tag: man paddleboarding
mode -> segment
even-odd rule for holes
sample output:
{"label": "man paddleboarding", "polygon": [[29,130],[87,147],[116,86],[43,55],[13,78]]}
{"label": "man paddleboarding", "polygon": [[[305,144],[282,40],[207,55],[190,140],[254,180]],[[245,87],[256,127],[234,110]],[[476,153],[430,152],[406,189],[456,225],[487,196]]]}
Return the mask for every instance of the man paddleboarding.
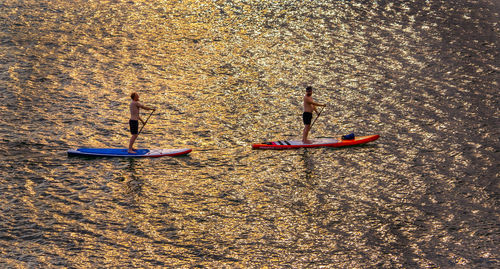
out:
{"label": "man paddleboarding", "polygon": [[139,103],[139,95],[135,92],[134,91],[131,95],[132,100],[129,107],[130,107],[130,114],[131,114],[129,122],[131,135],[132,135],[129,142],[128,153],[134,154],[136,153],[134,147],[133,149],[133,145],[138,136],[139,132],[139,122],[140,120],[144,126],[146,124],[140,116],[140,109],[151,110],[156,111],[154,110],[156,109],[147,107]]}
{"label": "man paddleboarding", "polygon": [[307,139],[311,127],[311,123],[313,116],[313,111],[318,112],[316,108],[318,106],[325,106],[327,105],[317,103],[315,102],[314,101],[312,97],[313,89],[311,86],[307,86],[309,87],[306,87],[306,93],[303,99],[304,112],[303,113],[303,121],[304,125],[302,141],[305,144],[309,144],[312,142],[311,141]]}

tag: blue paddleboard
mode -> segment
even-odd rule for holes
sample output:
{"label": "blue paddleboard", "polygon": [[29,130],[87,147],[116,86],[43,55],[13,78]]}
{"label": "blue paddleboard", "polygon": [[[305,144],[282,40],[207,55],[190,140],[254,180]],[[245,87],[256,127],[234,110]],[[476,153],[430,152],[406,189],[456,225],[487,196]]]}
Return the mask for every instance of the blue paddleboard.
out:
{"label": "blue paddleboard", "polygon": [[187,148],[183,149],[138,149],[135,154],[128,153],[128,149],[106,148],[80,148],[78,149],[67,150],[68,156],[84,156],[107,157],[152,157],[173,156],[177,156],[187,154],[193,150]]}

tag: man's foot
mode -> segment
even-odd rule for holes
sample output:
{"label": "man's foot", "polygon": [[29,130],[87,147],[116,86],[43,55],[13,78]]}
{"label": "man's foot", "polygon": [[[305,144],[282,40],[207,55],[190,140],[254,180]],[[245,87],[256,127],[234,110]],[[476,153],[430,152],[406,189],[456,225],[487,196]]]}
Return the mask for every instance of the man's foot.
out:
{"label": "man's foot", "polygon": [[305,144],[310,144],[313,143],[309,140],[303,140],[301,141]]}
{"label": "man's foot", "polygon": [[128,153],[131,154],[135,154],[138,153],[133,150],[128,150]]}

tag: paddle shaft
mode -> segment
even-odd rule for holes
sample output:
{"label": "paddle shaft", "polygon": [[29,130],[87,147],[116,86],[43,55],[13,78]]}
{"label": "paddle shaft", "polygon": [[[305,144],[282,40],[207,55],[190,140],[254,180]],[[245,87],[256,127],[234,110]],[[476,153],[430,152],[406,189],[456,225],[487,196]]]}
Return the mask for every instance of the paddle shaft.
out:
{"label": "paddle shaft", "polygon": [[152,110],[152,111],[142,126],[139,132],[138,131],[138,135],[139,135],[147,123],[150,117],[151,117],[155,110]]}
{"label": "paddle shaft", "polygon": [[313,122],[310,127],[311,129],[312,127],[323,111],[326,106],[323,106],[323,107],[319,113],[318,114],[318,115]]}

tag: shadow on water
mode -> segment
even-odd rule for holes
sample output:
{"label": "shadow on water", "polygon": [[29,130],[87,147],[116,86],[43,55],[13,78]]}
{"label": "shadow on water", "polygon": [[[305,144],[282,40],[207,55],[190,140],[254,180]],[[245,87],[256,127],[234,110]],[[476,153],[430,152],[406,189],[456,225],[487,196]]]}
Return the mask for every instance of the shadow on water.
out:
{"label": "shadow on water", "polygon": [[132,158],[130,158],[126,161],[128,162],[127,166],[125,170],[128,178],[126,180],[123,174],[120,178],[121,180],[125,181],[126,185],[126,193],[131,195],[134,196],[140,196],[142,192],[144,184],[144,179],[143,181],[142,177],[138,176],[136,169],[136,159]]}
{"label": "shadow on water", "polygon": [[311,154],[309,151],[309,149],[303,149],[303,151],[301,153],[303,164],[304,165],[305,179],[306,182],[311,182],[314,178],[314,173],[315,165],[314,156],[311,156]]}

